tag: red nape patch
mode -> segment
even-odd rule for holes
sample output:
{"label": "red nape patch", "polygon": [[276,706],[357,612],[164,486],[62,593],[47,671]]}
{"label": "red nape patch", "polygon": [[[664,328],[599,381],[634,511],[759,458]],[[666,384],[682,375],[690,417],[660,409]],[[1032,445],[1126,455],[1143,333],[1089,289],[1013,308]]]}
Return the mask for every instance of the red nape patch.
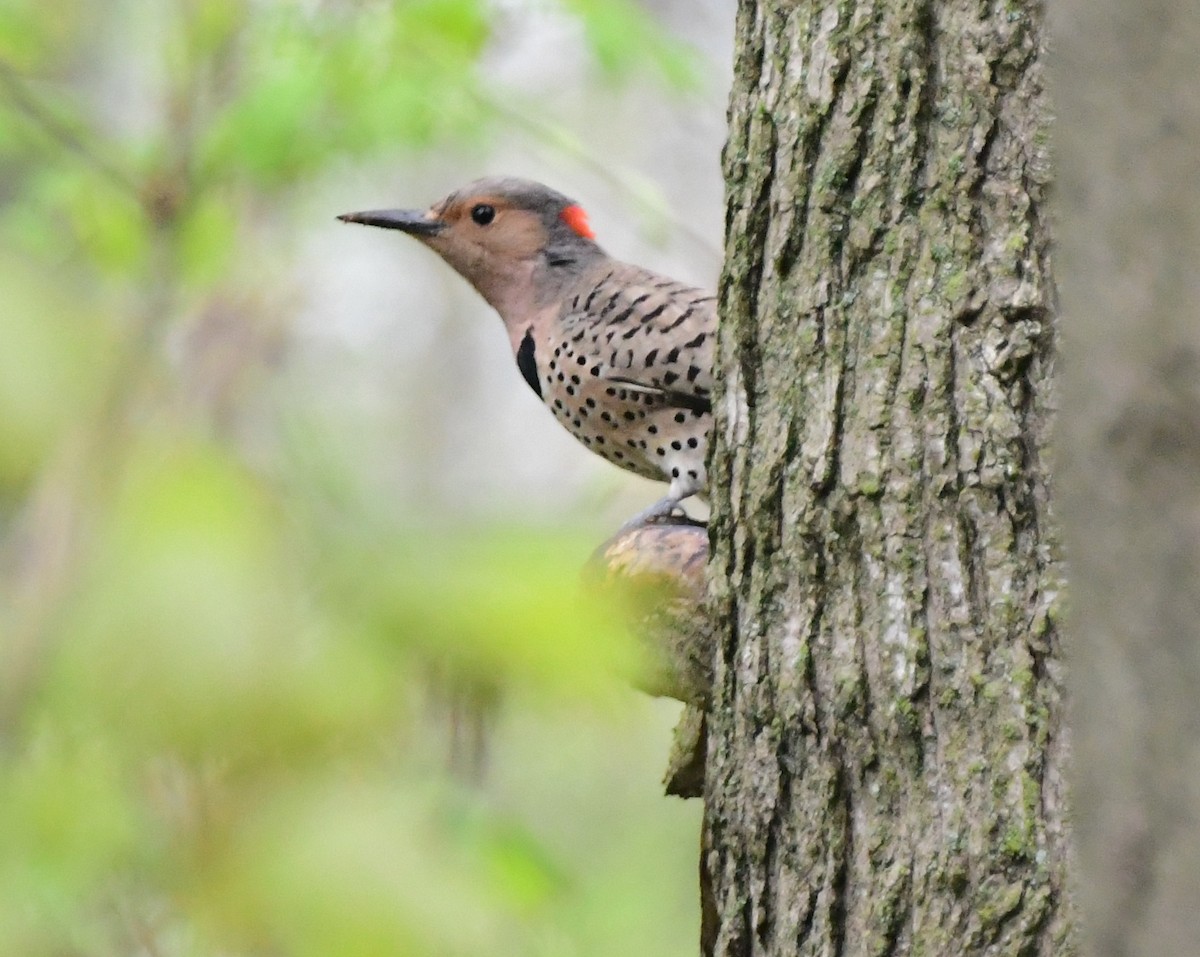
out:
{"label": "red nape patch", "polygon": [[591,228],[585,211],[580,205],[571,205],[562,210],[560,217],[573,231],[583,238],[594,239],[594,233]]}

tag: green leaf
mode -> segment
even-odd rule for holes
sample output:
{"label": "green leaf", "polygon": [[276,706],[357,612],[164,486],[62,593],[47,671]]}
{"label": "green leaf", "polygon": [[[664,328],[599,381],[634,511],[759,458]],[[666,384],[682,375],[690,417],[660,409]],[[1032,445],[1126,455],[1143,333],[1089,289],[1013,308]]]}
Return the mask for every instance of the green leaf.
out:
{"label": "green leaf", "polygon": [[138,199],[87,165],[72,163],[45,170],[31,199],[35,200],[34,214],[49,226],[57,237],[60,251],[64,224],[92,261],[105,270],[124,275],[136,273],[145,264],[150,248],[150,224]]}
{"label": "green leaf", "polygon": [[235,944],[273,940],[283,952],[301,957],[372,957],[383,954],[519,954],[505,942],[515,939],[505,909],[492,896],[472,850],[456,847],[426,800],[392,782],[333,780],[280,792],[242,819],[202,877],[197,893],[202,912],[221,937]]}
{"label": "green leaf", "polygon": [[47,680],[45,699],[57,714],[84,718],[102,733],[113,730],[135,754],[163,747],[190,756],[217,754],[234,763],[319,756],[334,738],[352,739],[356,731],[374,726],[402,702],[394,674],[370,657],[371,645],[342,641],[343,634],[291,588],[278,516],[265,489],[222,449],[169,434],[141,443],[125,467],[125,479],[97,534],[87,573],[64,629],[63,647]]}
{"label": "green leaf", "polygon": [[112,327],[96,304],[55,274],[45,274],[18,260],[4,258],[0,260],[0,287],[4,288],[5,304],[0,311],[0,340],[6,344],[0,351],[0,489],[23,486],[73,429],[86,422],[100,394],[117,349]]}
{"label": "green leaf", "polygon": [[104,740],[93,735],[70,735],[42,726],[27,751],[0,764],[0,938],[11,953],[62,952],[54,943],[85,930],[81,915],[91,898],[113,886],[117,873],[136,862],[151,844],[152,822],[146,820],[123,766]]}
{"label": "green leaf", "polygon": [[87,5],[77,0],[63,0],[54,4],[53,15],[47,15],[47,6],[38,0],[0,0],[0,58],[8,68],[21,72],[40,70],[51,56],[58,55],[78,40],[78,35],[89,19]]}
{"label": "green leaf", "polygon": [[212,189],[205,192],[185,213],[179,224],[178,241],[180,264],[184,278],[197,285],[216,285],[227,273],[238,245],[236,213],[237,207],[231,192]]}
{"label": "green leaf", "polygon": [[611,692],[618,674],[625,675],[641,665],[638,650],[618,620],[616,610],[582,587],[581,568],[590,549],[574,537],[529,530],[463,527],[436,529],[412,527],[398,530],[386,540],[354,550],[328,553],[335,562],[328,571],[347,607],[356,608],[365,627],[388,647],[401,651],[413,649],[470,683],[487,687],[504,682],[574,698],[591,698]]}
{"label": "green leaf", "polygon": [[695,53],[686,46],[670,38],[645,11],[629,0],[560,0],[563,6],[582,22],[589,45],[601,68],[612,77],[626,77],[647,69],[659,72],[667,81],[678,88],[694,88],[698,79]]}

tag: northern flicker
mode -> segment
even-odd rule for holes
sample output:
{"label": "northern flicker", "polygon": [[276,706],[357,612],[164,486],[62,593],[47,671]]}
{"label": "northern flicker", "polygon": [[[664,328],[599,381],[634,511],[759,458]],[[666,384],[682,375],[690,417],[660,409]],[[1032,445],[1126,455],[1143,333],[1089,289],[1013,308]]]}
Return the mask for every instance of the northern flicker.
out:
{"label": "northern flicker", "polygon": [[685,284],[612,258],[597,244],[582,206],[540,183],[516,178],[490,178],[474,181],[424,210],[384,210],[344,214],[341,220],[408,232],[438,254],[473,286],[503,319],[520,374],[563,426],[592,451],[637,474],[669,482],[668,495],[629,524],[672,511],[681,500],[707,489],[705,458],[711,422],[712,354],[716,322],[715,298]]}

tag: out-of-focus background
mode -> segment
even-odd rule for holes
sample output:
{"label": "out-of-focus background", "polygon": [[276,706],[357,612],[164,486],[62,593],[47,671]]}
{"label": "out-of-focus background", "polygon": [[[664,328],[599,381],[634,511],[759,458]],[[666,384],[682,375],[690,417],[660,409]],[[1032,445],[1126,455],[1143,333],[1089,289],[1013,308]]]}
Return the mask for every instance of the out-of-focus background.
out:
{"label": "out-of-focus background", "polygon": [[720,265],[720,165],[734,0],[54,0],[0,0],[0,952],[7,954],[694,954],[699,807],[662,797],[660,782],[677,705],[638,696],[621,677],[636,667],[637,650],[578,585],[590,550],[660,490],[601,462],[563,433],[517,375],[499,320],[437,259],[404,236],[337,223],[336,213],[382,206],[421,206],[480,174],[536,177],[580,200],[609,252],[711,288]]}

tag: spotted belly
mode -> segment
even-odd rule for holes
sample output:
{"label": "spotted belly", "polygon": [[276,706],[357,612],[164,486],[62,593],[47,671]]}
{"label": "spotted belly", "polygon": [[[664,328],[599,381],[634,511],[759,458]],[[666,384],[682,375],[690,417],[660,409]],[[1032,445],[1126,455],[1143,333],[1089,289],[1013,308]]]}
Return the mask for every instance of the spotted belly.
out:
{"label": "spotted belly", "polygon": [[697,409],[683,409],[670,405],[662,394],[616,384],[592,374],[593,367],[575,362],[562,368],[557,360],[543,378],[543,398],[557,419],[585,446],[614,464],[648,478],[669,482],[678,479],[706,485],[705,460],[711,414]]}

